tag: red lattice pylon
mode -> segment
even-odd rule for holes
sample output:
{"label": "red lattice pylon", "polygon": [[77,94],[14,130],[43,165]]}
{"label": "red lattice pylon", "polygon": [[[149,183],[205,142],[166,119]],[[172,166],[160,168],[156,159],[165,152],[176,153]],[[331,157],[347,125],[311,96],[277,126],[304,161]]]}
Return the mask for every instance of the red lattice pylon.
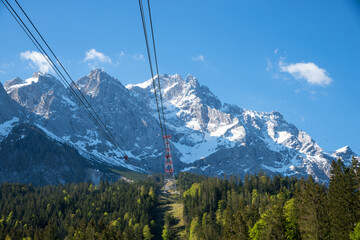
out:
{"label": "red lattice pylon", "polygon": [[176,187],[174,171],[173,164],[170,147],[170,143],[169,139],[171,139],[171,136],[169,135],[165,135],[167,136],[163,136],[163,137],[165,141],[165,169],[164,182],[164,186],[165,190],[169,190],[170,189],[176,191]]}

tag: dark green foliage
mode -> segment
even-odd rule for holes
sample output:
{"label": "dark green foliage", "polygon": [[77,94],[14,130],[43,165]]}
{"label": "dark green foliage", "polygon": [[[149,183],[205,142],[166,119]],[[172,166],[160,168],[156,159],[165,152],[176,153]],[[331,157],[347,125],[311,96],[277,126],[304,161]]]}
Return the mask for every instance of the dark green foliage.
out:
{"label": "dark green foliage", "polygon": [[[269,177],[262,173],[246,176],[243,182],[232,176],[223,179],[203,177],[187,173],[179,174],[178,186],[182,193],[181,200],[184,204],[183,213],[185,228],[181,235],[190,239],[205,240],[230,239],[332,239],[360,239],[360,225],[359,162],[354,158],[352,164],[346,167],[341,160],[334,161],[329,188],[318,184],[311,176],[306,180],[279,176]],[[98,186],[87,183],[40,187],[7,183],[0,185],[0,239],[153,239],[178,239],[180,234],[174,226],[178,223],[176,218],[167,211],[162,215],[163,223],[155,224],[160,219],[153,217],[160,206],[157,193],[163,177],[155,175],[146,182],[131,183],[119,182],[112,184],[101,182]]]}
{"label": "dark green foliage", "polygon": [[330,231],[329,218],[329,214],[325,189],[316,183],[315,182],[312,177],[310,177],[305,181],[302,180],[298,189],[295,196],[295,206],[297,207],[298,215],[298,222],[300,234],[303,239],[328,239]]}
{"label": "dark green foliage", "polygon": [[[216,178],[208,178],[204,179],[199,183],[194,183],[188,190],[183,193],[182,197],[184,204],[184,216],[189,234],[189,238],[195,236],[199,239],[246,239],[250,238],[249,232],[251,228],[254,235],[257,229],[261,230],[261,239],[283,239],[285,235],[287,225],[297,228],[292,222],[287,223],[285,219],[290,213],[285,214],[283,209],[286,201],[293,197],[298,180],[294,178],[276,176],[273,178],[268,177],[261,173],[258,175],[246,176],[244,180],[244,184],[235,177],[230,176],[228,181]],[[291,227],[288,227],[290,235]],[[258,225],[252,230],[256,223]],[[289,221],[293,219],[289,217]]]}
{"label": "dark green foliage", "polygon": [[32,239],[145,239],[151,239],[150,221],[152,220],[152,214],[157,204],[157,198],[154,194],[155,184],[151,182],[147,183],[132,184],[120,181],[113,184],[102,182],[97,186],[89,183],[84,183],[54,186],[36,187],[26,185],[3,183],[0,187],[0,239],[5,239],[7,235],[12,239],[22,239],[28,237]]}
{"label": "dark green foliage", "polygon": [[347,168],[340,159],[332,163],[332,172],[331,183],[329,187],[329,192],[328,196],[329,200],[329,210],[331,230],[332,239],[347,239],[349,236],[349,232],[352,231],[360,219],[359,216],[360,204],[358,174],[358,162],[354,158],[351,168]]}
{"label": "dark green foliage", "polygon": [[359,225],[360,217],[359,174],[360,170],[358,161],[354,159],[351,166],[345,167],[341,160],[334,162],[329,189],[324,185],[318,185],[311,176],[306,180],[279,176],[269,177],[261,173],[257,175],[246,176],[243,183],[230,176],[229,180],[227,179],[209,178],[203,179],[199,182],[195,182],[183,192],[182,199],[184,206],[184,217],[189,238],[200,239],[301,239],[349,239],[350,235],[353,240],[359,235]]}
{"label": "dark green foliage", "polygon": [[187,172],[180,172],[177,177],[177,181],[179,190],[183,192],[184,191],[190,188],[192,185],[193,184],[197,182],[201,182],[203,180],[207,178],[207,177],[200,175],[195,174]]}

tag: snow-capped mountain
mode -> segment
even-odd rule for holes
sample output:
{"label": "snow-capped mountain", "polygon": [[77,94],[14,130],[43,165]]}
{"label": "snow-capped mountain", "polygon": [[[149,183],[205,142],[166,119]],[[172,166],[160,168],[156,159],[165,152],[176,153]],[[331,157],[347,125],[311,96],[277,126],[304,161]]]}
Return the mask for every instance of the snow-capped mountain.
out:
{"label": "snow-capped mountain", "polygon": [[[223,103],[205,86],[201,85],[196,78],[190,75],[184,79],[177,75],[162,75],[160,79],[163,96],[168,132],[172,136],[171,143],[175,171],[188,171],[209,175],[235,174],[243,176],[247,173],[255,173],[262,170],[270,174],[280,174],[299,177],[311,174],[321,182],[329,179],[331,161],[338,157],[348,161],[354,153],[348,151],[344,154],[339,150],[333,154],[327,153],[305,132],[287,122],[279,112],[260,112],[243,109],[237,106]],[[80,105],[70,91],[51,75],[36,73],[30,78],[24,81],[18,78],[6,82],[4,87],[9,96],[29,111],[37,115],[33,122],[51,137],[58,141],[65,142],[78,149],[83,156],[94,161],[123,166],[138,171],[162,172],[164,156],[156,107],[151,80],[138,84],[132,84],[124,87],[120,81],[110,76],[98,68],[76,82],[79,88],[132,160],[127,163],[119,153]]]}
{"label": "snow-capped mountain", "polygon": [[340,158],[344,161],[345,165],[347,166],[351,164],[351,161],[353,156],[357,156],[348,145],[337,150],[332,154],[330,155],[337,159]]}
{"label": "snow-capped mountain", "polygon": [[[234,105],[224,104],[205,86],[199,84],[196,78],[190,75],[183,79],[178,75],[164,75],[160,77],[168,124],[174,135],[173,144],[180,153],[180,161],[187,163],[186,167],[180,170],[213,175],[218,175],[223,173],[244,175],[246,173],[254,173],[262,169],[270,174],[279,173],[284,175],[305,176],[309,174],[313,175],[320,181],[326,181],[330,173],[330,165],[333,158],[328,154],[305,132],[297,129],[294,125],[287,123],[281,114],[277,112],[268,113],[242,109]],[[140,84],[126,86],[139,98],[151,108],[154,115],[156,110],[154,101],[151,80]]]}
{"label": "snow-capped mountain", "polygon": [[[91,117],[80,104],[77,98],[72,94],[70,89],[65,87],[61,82],[49,74],[35,73],[32,77],[23,81],[19,78],[9,81],[4,84],[4,88],[11,98],[18,102],[19,104],[39,117],[33,123],[38,127],[47,133],[51,137],[61,142],[65,142],[74,146],[85,156],[101,162],[103,161],[118,165],[122,165],[130,168],[133,166],[124,163],[122,156],[119,152],[108,140],[106,136],[95,123]],[[100,107],[100,116],[102,113],[102,107]],[[107,125],[107,120],[105,117],[104,121]]]}

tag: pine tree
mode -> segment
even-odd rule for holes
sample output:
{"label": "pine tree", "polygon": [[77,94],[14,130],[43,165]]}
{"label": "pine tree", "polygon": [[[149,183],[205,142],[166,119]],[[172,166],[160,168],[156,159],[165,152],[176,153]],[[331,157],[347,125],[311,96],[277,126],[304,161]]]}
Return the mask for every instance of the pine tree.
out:
{"label": "pine tree", "polygon": [[199,220],[198,218],[194,218],[191,222],[190,229],[189,240],[196,240],[200,239],[198,237],[198,233],[200,229]]}
{"label": "pine tree", "polygon": [[359,219],[358,213],[359,209],[359,199],[358,184],[356,180],[356,174],[353,169],[345,167],[344,162],[340,159],[336,160],[338,161],[333,161],[331,175],[328,198],[329,198],[329,211],[331,227],[331,235],[333,239],[347,239],[349,236],[349,232],[353,230],[355,226]]}
{"label": "pine tree", "polygon": [[168,225],[165,225],[162,233],[162,238],[165,240],[171,240],[172,238],[171,230],[170,229]]}
{"label": "pine tree", "polygon": [[151,234],[151,231],[149,226],[147,225],[145,225],[143,229],[143,236],[145,240],[149,240],[153,238],[155,236]]}
{"label": "pine tree", "polygon": [[327,239],[330,231],[329,224],[328,210],[326,203],[326,194],[322,188],[318,184],[314,182],[313,178],[310,175],[306,182],[302,180],[300,184],[299,188],[295,196],[295,206],[297,206],[299,217],[298,221],[300,234],[302,239]]}
{"label": "pine tree", "polygon": [[285,227],[285,239],[290,240],[295,240],[300,239],[300,236],[298,224],[298,215],[297,210],[295,206],[295,201],[294,199],[290,199],[285,203],[284,207]]}
{"label": "pine tree", "polygon": [[244,217],[245,206],[240,205],[240,206],[235,214],[235,224],[236,228],[235,233],[236,231],[235,238],[236,239],[247,239],[249,238],[248,235],[249,230],[247,225],[245,215]]}

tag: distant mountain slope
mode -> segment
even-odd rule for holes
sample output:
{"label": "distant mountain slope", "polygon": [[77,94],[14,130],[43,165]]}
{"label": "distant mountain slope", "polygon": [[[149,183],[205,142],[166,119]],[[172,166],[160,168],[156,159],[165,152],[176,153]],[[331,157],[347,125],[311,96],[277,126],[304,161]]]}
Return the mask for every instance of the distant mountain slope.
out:
{"label": "distant mountain slope", "polygon": [[77,150],[65,144],[60,143],[52,139],[48,138],[46,134],[37,127],[26,124],[20,124],[13,128],[9,134],[4,140],[0,142],[0,182],[11,182],[32,183],[33,185],[62,184],[76,182],[82,182],[91,181],[97,183],[102,179],[115,180],[120,177],[110,173],[105,174],[97,169],[89,160],[81,156]]}
{"label": "distant mountain slope", "polygon": [[[269,174],[278,174],[301,177],[311,174],[320,182],[329,180],[331,161],[339,156],[349,163],[352,153],[339,155],[327,153],[305,132],[296,128],[293,124],[287,122],[279,112],[260,112],[244,109],[234,105],[223,103],[205,86],[201,85],[196,78],[190,75],[183,79],[178,75],[161,75],[161,80],[167,124],[172,138],[171,142],[174,159],[175,171],[188,171],[208,175],[236,174],[241,176],[263,170]],[[118,151],[97,127],[85,111],[79,106],[69,90],[51,75],[36,73],[31,78],[24,81],[18,78],[6,82],[4,86],[9,96],[38,117],[33,122],[49,136],[60,142],[65,142],[78,149],[83,156],[93,161],[120,166],[139,171],[162,172],[164,168],[162,143],[151,80],[138,84],[132,84],[125,87],[119,81],[100,69],[96,69],[77,81],[78,86],[130,157],[132,162],[126,162]]]}
{"label": "distant mountain slope", "polygon": [[[17,102],[10,98],[5,91],[3,86],[0,81],[0,124],[1,124],[8,121],[16,121],[21,117],[22,111],[21,107],[17,104]],[[0,133],[0,141],[1,139],[1,131]]]}
{"label": "distant mountain slope", "polygon": [[[109,141],[105,134],[99,128],[91,117],[79,103],[77,99],[59,80],[48,74],[36,73],[30,78],[25,80],[17,78],[13,80],[6,82],[5,89],[9,95],[13,99],[23,106],[29,111],[40,117],[38,120],[34,121],[37,126],[47,133],[51,137],[61,142],[66,142],[77,148],[83,155],[94,160],[101,159],[100,161],[108,162],[113,164],[126,166],[131,169],[132,166],[124,162],[121,153]],[[124,142],[122,139],[119,139],[120,144]],[[105,119],[105,123],[109,122]]]}

